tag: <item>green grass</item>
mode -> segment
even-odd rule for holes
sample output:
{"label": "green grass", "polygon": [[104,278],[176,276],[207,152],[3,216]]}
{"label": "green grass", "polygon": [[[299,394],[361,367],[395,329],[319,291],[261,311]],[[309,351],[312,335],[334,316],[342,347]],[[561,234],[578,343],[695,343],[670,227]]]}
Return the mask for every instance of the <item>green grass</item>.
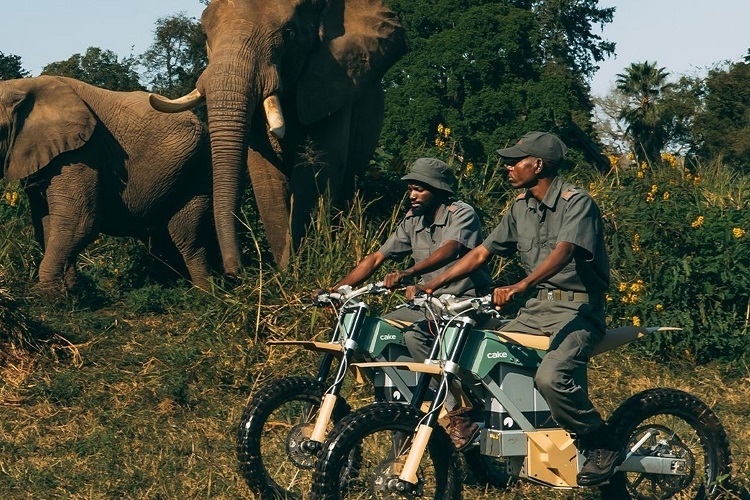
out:
{"label": "green grass", "polygon": [[[261,303],[261,326],[257,332],[245,321],[230,321],[221,309],[247,307],[247,315],[254,318],[256,305],[246,284],[226,302],[198,291],[181,291],[181,300],[159,313],[135,313],[120,303],[98,310],[32,307],[29,314],[42,316],[59,337],[37,353],[22,350],[3,364],[0,391],[0,498],[253,498],[236,470],[234,437],[243,407],[254,388],[272,378],[311,372],[315,356],[292,350],[274,350],[271,358],[263,338],[307,338],[322,334],[328,321],[318,310],[302,313],[303,289],[286,289],[289,304]],[[677,387],[695,394],[712,406],[727,428],[733,448],[736,480],[741,484],[750,485],[750,406],[750,371],[740,365],[730,371],[719,363],[702,366],[658,363],[627,349],[595,359],[591,367],[592,397],[605,415],[631,394],[653,386]],[[587,493],[556,493],[535,486],[519,485],[502,498],[588,498]],[[497,498],[497,493],[468,487],[465,499]],[[356,406],[367,401],[362,388],[351,401]],[[61,338],[76,340],[68,345]]]}
{"label": "green grass", "polygon": [[[13,205],[0,208],[0,328],[0,498],[228,498],[253,498],[237,471],[234,446],[236,428],[248,396],[271,379],[313,372],[317,356],[304,350],[266,348],[265,340],[324,338],[332,317],[316,309],[301,311],[312,289],[333,283],[388,235],[399,216],[398,210],[371,217],[372,206],[360,202],[345,216],[317,218],[312,238],[304,242],[287,272],[272,271],[257,224],[249,224],[243,247],[251,262],[241,279],[232,284],[218,279],[210,293],[153,282],[142,247],[130,241],[124,246],[104,237],[81,258],[86,286],[80,296],[62,297],[55,305],[27,298],[41,256],[28,228],[28,214]],[[628,323],[635,314],[650,324],[692,324],[682,338],[689,344],[636,345],[595,359],[590,370],[592,400],[606,417],[630,395],[654,386],[674,387],[696,394],[714,409],[729,433],[734,459],[734,480],[741,489],[750,487],[750,369],[743,362],[747,357],[746,317],[735,313],[737,298],[721,286],[724,271],[748,260],[747,242],[731,235],[734,227],[746,228],[745,184],[705,172],[701,184],[687,184],[673,172],[659,174],[658,185],[668,186],[672,197],[645,201],[656,181],[628,172],[614,178],[594,178],[589,187],[604,209],[614,263],[612,326]],[[697,258],[713,259],[719,241],[726,256],[713,274],[692,278],[660,272],[669,265],[650,270],[644,263],[670,262],[672,242],[658,239],[664,228],[687,232],[696,215],[719,205],[717,199],[737,202],[707,218],[706,226],[689,233],[690,254],[684,257],[695,268]],[[478,178],[462,177],[462,184],[489,224],[506,204],[509,195],[487,169],[476,168]],[[505,493],[499,498],[592,498],[592,492],[555,492],[525,483]],[[636,302],[623,302],[618,283],[631,284],[642,277],[646,285]],[[729,288],[747,302],[747,274],[736,270]],[[721,347],[735,356],[722,362],[699,358],[708,346]],[[464,494],[467,499],[498,498],[498,493],[471,486]],[[368,402],[367,388],[361,387],[348,399],[355,408]],[[684,203],[690,210],[669,204],[679,196],[687,199],[698,193],[700,199]],[[513,263],[497,259],[495,270],[513,271]],[[634,234],[641,234],[641,250],[632,249]],[[706,304],[699,318],[695,300]],[[705,335],[701,345],[690,336]]]}

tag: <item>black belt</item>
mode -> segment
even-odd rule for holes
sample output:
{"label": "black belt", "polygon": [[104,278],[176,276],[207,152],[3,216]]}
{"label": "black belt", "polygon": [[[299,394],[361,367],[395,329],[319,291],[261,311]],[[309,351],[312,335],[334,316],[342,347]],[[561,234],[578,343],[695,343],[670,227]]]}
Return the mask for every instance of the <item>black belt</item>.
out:
{"label": "black belt", "polygon": [[573,302],[590,303],[590,298],[589,294],[580,292],[568,291],[557,289],[540,289],[538,296],[538,300],[545,300],[567,302]]}

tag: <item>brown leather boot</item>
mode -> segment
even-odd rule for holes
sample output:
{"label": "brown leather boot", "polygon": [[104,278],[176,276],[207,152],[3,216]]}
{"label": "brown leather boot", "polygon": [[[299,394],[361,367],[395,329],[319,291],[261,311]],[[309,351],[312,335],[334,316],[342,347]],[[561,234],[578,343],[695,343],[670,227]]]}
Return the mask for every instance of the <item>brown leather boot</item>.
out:
{"label": "brown leather boot", "polygon": [[470,445],[479,432],[479,427],[477,423],[472,421],[469,416],[469,408],[459,408],[447,413],[449,420],[448,429],[450,438],[457,451],[462,451]]}

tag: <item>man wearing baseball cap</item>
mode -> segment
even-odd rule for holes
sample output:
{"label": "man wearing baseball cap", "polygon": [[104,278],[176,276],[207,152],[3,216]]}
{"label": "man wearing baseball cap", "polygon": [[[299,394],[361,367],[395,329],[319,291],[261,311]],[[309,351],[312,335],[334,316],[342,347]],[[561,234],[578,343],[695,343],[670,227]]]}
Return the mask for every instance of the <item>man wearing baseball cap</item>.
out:
{"label": "man wearing baseball cap", "polygon": [[550,347],[542,360],[535,377],[536,387],[548,403],[553,418],[565,429],[576,434],[581,448],[589,452],[577,479],[580,486],[594,486],[607,481],[625,458],[625,452],[590,401],[587,389],[587,365],[592,349],[605,334],[604,298],[609,282],[609,263],[604,244],[603,224],[600,211],[593,199],[581,189],[563,181],[557,174],[567,148],[557,136],[542,132],[528,132],[515,145],[496,151],[506,163],[511,186],[522,190],[500,223],[482,244],[470,252],[444,273],[416,288],[431,293],[485,265],[493,254],[506,256],[517,253],[527,273],[526,277],[512,285],[493,289],[493,303],[500,309],[513,298],[533,293],[514,319],[502,327],[502,331],[547,335],[550,339]]}
{"label": "man wearing baseball cap", "polygon": [[[409,173],[401,177],[407,184],[411,208],[393,233],[379,249],[366,257],[332,289],[347,285],[354,286],[366,280],[387,260],[400,260],[410,254],[412,258],[411,266],[388,274],[383,279],[385,287],[395,287],[406,277],[420,277],[424,283],[449,269],[464,255],[482,243],[481,223],[474,209],[463,201],[450,201],[453,194],[453,176],[448,166],[442,161],[432,158],[420,158],[415,161]],[[411,355],[417,362],[424,362],[435,338],[436,326],[427,321],[423,313],[405,307],[386,314],[384,318],[404,324],[404,339]],[[436,293],[467,297],[483,295],[489,293],[492,281],[487,266],[478,266],[460,279],[437,289]],[[470,444],[479,432],[477,424],[464,417],[453,394],[449,390],[446,400],[446,408],[455,410],[449,413],[449,432],[457,447],[462,449]]]}

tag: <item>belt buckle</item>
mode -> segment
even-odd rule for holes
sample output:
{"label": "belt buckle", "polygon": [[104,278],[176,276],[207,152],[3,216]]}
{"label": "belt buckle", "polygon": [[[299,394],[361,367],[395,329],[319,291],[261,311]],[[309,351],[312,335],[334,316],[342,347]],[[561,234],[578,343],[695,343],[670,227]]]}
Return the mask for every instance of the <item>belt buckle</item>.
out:
{"label": "belt buckle", "polygon": [[547,300],[552,301],[554,300],[554,295],[553,290],[548,290],[547,293]]}

